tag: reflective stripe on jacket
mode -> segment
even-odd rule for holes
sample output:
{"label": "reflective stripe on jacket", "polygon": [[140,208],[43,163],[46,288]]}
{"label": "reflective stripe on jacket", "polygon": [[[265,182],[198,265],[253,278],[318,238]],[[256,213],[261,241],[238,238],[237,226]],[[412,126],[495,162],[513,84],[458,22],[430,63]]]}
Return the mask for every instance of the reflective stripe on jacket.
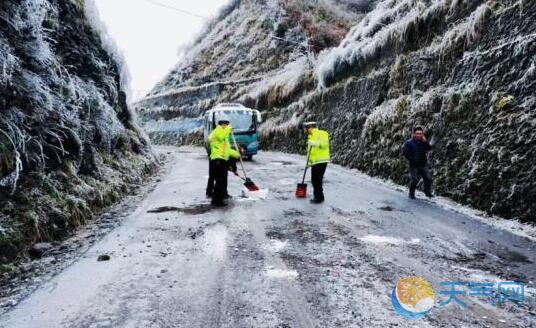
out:
{"label": "reflective stripe on jacket", "polygon": [[311,166],[322,163],[326,163],[330,162],[330,154],[329,137],[329,133],[325,131],[314,128],[308,138],[308,146],[311,150],[309,161],[309,166]]}

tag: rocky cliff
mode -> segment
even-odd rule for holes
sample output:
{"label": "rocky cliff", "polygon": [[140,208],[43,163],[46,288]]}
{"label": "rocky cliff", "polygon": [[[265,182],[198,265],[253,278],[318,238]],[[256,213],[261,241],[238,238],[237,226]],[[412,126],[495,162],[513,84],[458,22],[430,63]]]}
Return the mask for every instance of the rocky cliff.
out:
{"label": "rocky cliff", "polygon": [[0,263],[12,260],[24,254],[32,244],[42,241],[53,241],[61,238],[117,200],[137,184],[154,167],[146,139],[134,122],[133,114],[127,105],[127,76],[119,56],[101,26],[92,0],[14,0],[0,2]]}
{"label": "rocky cliff", "polygon": [[[268,119],[261,128],[264,148],[296,152],[304,150],[304,138],[298,128],[300,121],[315,120],[331,132],[334,161],[403,184],[407,183],[406,164],[399,151],[415,125],[423,125],[435,148],[430,159],[435,178],[435,189],[437,193],[504,217],[535,222],[536,208],[533,198],[536,182],[535,160],[536,124],[535,102],[536,2],[528,0],[508,0],[500,1],[468,0],[294,1],[268,1],[238,1],[209,26],[177,67],[140,105],[144,123],[155,139],[163,142],[188,141],[185,135],[197,132],[196,118],[207,108],[219,101],[237,101],[262,110]],[[174,129],[185,124],[187,129]]]}

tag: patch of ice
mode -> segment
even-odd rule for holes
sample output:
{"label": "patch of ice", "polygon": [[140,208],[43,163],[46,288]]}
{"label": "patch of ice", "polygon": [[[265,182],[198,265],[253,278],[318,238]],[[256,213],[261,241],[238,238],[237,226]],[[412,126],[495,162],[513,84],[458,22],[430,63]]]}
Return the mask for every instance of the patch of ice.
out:
{"label": "patch of ice", "polygon": [[204,252],[211,258],[217,261],[221,261],[226,257],[227,247],[228,232],[223,226],[217,226],[214,228],[206,231],[203,237]]}
{"label": "patch of ice", "polygon": [[267,277],[277,279],[291,278],[295,278],[299,276],[298,275],[297,271],[293,270],[272,269],[271,269],[268,269],[266,272]]}
{"label": "patch of ice", "polygon": [[269,192],[269,189],[261,189],[257,191],[250,191],[245,188],[242,191],[240,200],[244,201],[245,200],[262,200],[266,199]]}
{"label": "patch of ice", "polygon": [[359,238],[361,240],[367,243],[376,244],[381,244],[394,245],[396,246],[404,244],[416,244],[420,242],[420,239],[416,238],[410,239],[412,240],[406,240],[399,238],[387,236],[369,235],[367,235],[367,236]]}
{"label": "patch of ice", "polygon": [[292,179],[285,178],[287,179],[283,179],[279,180],[279,183],[282,185],[294,185],[296,182]]}
{"label": "patch of ice", "polygon": [[282,251],[288,244],[288,242],[286,241],[274,240],[270,240],[270,243],[267,248],[271,251],[276,253]]}

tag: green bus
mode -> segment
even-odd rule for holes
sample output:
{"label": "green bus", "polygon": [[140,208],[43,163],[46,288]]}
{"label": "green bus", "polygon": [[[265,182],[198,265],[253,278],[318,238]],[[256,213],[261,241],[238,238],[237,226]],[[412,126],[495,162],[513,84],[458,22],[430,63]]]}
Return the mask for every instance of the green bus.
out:
{"label": "green bus", "polygon": [[248,160],[252,159],[253,155],[256,155],[261,148],[260,141],[260,137],[258,131],[259,124],[262,123],[262,114],[257,110],[248,108],[238,103],[222,103],[205,112],[204,117],[204,142],[208,153],[210,150],[208,142],[208,137],[212,131],[216,128],[219,117],[224,115],[229,118],[231,126],[232,126],[238,147],[242,149],[243,156]]}

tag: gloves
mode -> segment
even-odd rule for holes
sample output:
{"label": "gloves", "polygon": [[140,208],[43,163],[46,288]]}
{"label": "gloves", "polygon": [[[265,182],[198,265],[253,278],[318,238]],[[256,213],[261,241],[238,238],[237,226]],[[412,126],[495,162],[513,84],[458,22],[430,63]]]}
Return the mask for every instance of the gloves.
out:
{"label": "gloves", "polygon": [[308,141],[307,145],[311,147],[314,147],[319,146],[319,143],[312,141]]}

